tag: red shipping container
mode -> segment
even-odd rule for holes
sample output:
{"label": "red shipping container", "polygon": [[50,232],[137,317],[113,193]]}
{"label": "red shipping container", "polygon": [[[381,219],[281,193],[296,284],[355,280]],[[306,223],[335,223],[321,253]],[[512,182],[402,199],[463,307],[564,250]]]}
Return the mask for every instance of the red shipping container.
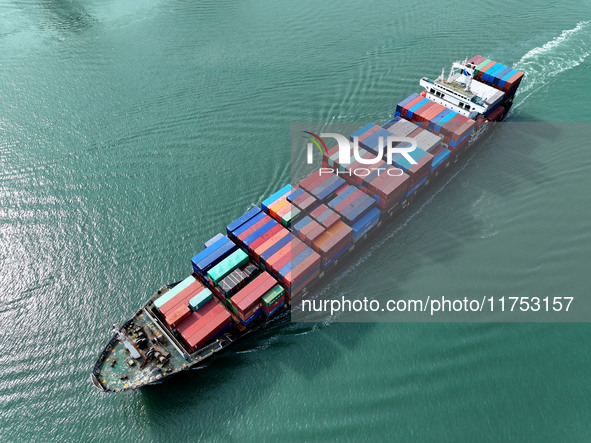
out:
{"label": "red shipping container", "polygon": [[277,273],[278,268],[275,267],[275,264],[281,261],[284,257],[288,257],[291,255],[293,248],[293,238],[288,244],[283,247],[270,258],[266,262],[265,264],[268,270],[270,269],[272,272]]}
{"label": "red shipping container", "polygon": [[316,221],[326,228],[330,228],[332,226],[338,221],[340,220],[340,216],[335,212],[331,209],[326,206],[327,205],[322,204],[317,208],[310,214]]}
{"label": "red shipping container", "polygon": [[340,195],[342,193],[347,190],[350,186],[350,185],[345,183],[345,184],[338,189],[337,190],[335,193],[336,196]]}
{"label": "red shipping container", "polygon": [[300,283],[300,278],[305,276],[310,273],[314,269],[318,269],[318,273],[320,269],[321,256],[314,252],[310,256],[306,258],[303,262],[298,265],[285,276],[285,283],[289,288]]}
{"label": "red shipping container", "polygon": [[164,315],[166,323],[169,327],[174,328],[191,314],[191,311],[188,304],[176,308],[173,312],[168,315]]}
{"label": "red shipping container", "polygon": [[226,309],[214,298],[213,298],[197,310],[193,312],[184,320],[177,325],[177,330],[183,338],[187,339],[196,331],[221,312],[226,311]]}
{"label": "red shipping container", "polygon": [[268,272],[264,271],[246,286],[231,298],[231,302],[244,319],[247,319],[253,312],[260,303],[263,295],[278,283]]}
{"label": "red shipping container", "polygon": [[431,153],[434,157],[436,156],[445,149],[446,149],[445,146],[441,145],[440,145],[431,152]]}
{"label": "red shipping container", "polygon": [[421,123],[425,122],[426,120],[425,116],[432,107],[436,105],[436,103],[430,100],[422,106],[420,108],[413,112],[413,118],[412,116],[413,121],[415,121]]}
{"label": "red shipping container", "polygon": [[417,164],[412,166],[407,172],[410,177],[409,188],[411,188],[422,180],[429,175],[431,164],[433,159],[433,155],[426,153],[422,158],[417,161]]}
{"label": "red shipping container", "polygon": [[338,213],[339,213],[344,209],[348,207],[349,205],[362,196],[365,195],[361,190],[357,189],[331,209]]}
{"label": "red shipping container", "polygon": [[503,88],[503,90],[509,91],[518,86],[522,79],[524,75],[523,71],[518,71],[517,73],[508,80],[506,82]]}
{"label": "red shipping container", "polygon": [[479,55],[476,55],[469,60],[468,59],[467,65],[472,64],[476,66],[486,60],[486,58]]}
{"label": "red shipping container", "polygon": [[292,198],[292,203],[297,206],[299,206],[299,202],[300,203],[304,201],[308,198],[312,196],[311,195],[302,189],[300,188],[302,192],[301,194],[294,198]]}
{"label": "red shipping container", "polygon": [[312,246],[315,239],[319,237],[326,229],[326,228],[321,225],[316,221],[312,219],[310,223],[303,228],[298,234],[298,235],[308,246]]}
{"label": "red shipping container", "polygon": [[311,195],[304,190],[302,194],[293,199],[292,204],[301,211],[304,212],[310,209],[316,202],[316,198]]}
{"label": "red shipping container", "polygon": [[255,232],[260,228],[270,221],[271,221],[271,217],[267,216],[265,216],[265,217],[254,225],[249,228],[241,233],[237,236],[238,239],[243,240],[245,239]]}
{"label": "red shipping container", "polygon": [[407,111],[422,100],[424,99],[424,97],[420,95],[408,103],[402,108],[401,112],[401,116],[408,119],[409,120],[406,116],[407,115]]}
{"label": "red shipping container", "polygon": [[[348,181],[358,187],[365,187],[364,182],[367,176],[371,175],[376,169],[383,168],[386,164],[383,160],[379,160],[369,165],[361,163],[357,161],[350,165],[350,170],[353,177]],[[375,160],[377,156],[370,152],[367,152],[360,157],[367,159]],[[345,176],[344,178],[346,179],[349,177]]]}
{"label": "red shipping container", "polygon": [[216,316],[204,325],[186,340],[188,345],[195,351],[205,345],[227,326],[231,323],[231,314],[225,310],[223,312],[219,312]]}
{"label": "red shipping container", "polygon": [[279,200],[272,204],[274,205],[268,207],[269,211],[269,214],[276,220],[278,219],[277,212],[290,203],[285,199],[281,199]]}
{"label": "red shipping container", "polygon": [[469,137],[467,137],[464,141],[457,145],[455,148],[449,147],[447,148],[453,152],[460,151],[467,147],[469,141]]}
{"label": "red shipping container", "polygon": [[295,239],[292,243],[292,249],[289,253],[284,256],[274,264],[273,269],[276,273],[291,261],[295,257],[307,248],[306,244],[299,239]]}
{"label": "red shipping container", "polygon": [[378,205],[383,209],[389,209],[397,202],[404,198],[409,187],[410,181],[410,177],[405,173],[399,176],[393,176],[385,173],[375,180],[371,182],[369,190],[372,194],[376,194],[379,198]]}
{"label": "red shipping container", "polygon": [[325,212],[326,210],[330,210],[329,209],[325,204],[320,204],[315,210],[310,213],[310,216],[315,219]]}
{"label": "red shipping container", "polygon": [[322,174],[320,170],[317,170],[312,173],[309,176],[299,183],[300,187],[309,193],[311,192],[331,177],[331,174]]}
{"label": "red shipping container", "polygon": [[[339,240],[337,236],[334,236],[329,240],[322,246],[327,252],[317,251],[321,256],[323,265],[332,259],[337,254],[346,246],[352,242],[352,236],[344,235]],[[328,245],[331,247],[327,249]]]}
{"label": "red shipping container", "polygon": [[[453,140],[458,140],[461,136],[458,130],[465,125],[465,123],[471,121],[467,117],[457,114],[449,121],[444,124],[441,130],[441,134],[445,137],[449,137]],[[472,126],[474,123],[472,120]]]}
{"label": "red shipping container", "polygon": [[282,239],[290,234],[288,230],[282,227],[284,229],[279,230],[276,234],[269,238],[265,242],[260,245],[253,251],[253,255],[260,259],[261,255],[265,252],[270,248],[277,244]]}
{"label": "red shipping container", "polygon": [[259,247],[266,242],[275,235],[280,232],[285,231],[285,228],[279,224],[274,226],[260,237],[252,242],[249,247],[249,251],[253,252],[258,261],[259,254],[258,256],[256,252],[259,248]]}
{"label": "red shipping container", "polygon": [[372,135],[376,132],[382,128],[378,125],[373,124],[375,125],[374,126],[359,136],[358,137],[358,141],[360,142],[366,139]]}
{"label": "red shipping container", "polygon": [[274,201],[268,205],[267,206],[269,209],[281,201],[284,200],[291,194],[292,190],[293,189],[290,189],[280,196]]}
{"label": "red shipping container", "polygon": [[299,282],[297,283],[294,291],[293,294],[291,288],[288,288],[286,292],[286,296],[290,299],[293,295],[296,295],[301,291],[317,277],[320,272],[320,268],[317,271],[303,282]]}
{"label": "red shipping container", "polygon": [[427,124],[431,122],[435,116],[436,116],[446,109],[445,107],[437,103],[435,103],[428,111],[424,116]]}
{"label": "red shipping container", "polygon": [[459,139],[465,136],[468,132],[474,128],[475,122],[472,120],[467,120],[463,125],[459,127],[457,131],[459,138]]}
{"label": "red shipping container", "polygon": [[407,136],[412,138],[417,136],[425,130],[421,127],[419,127],[416,129]]}
{"label": "red shipping container", "polygon": [[338,175],[341,177],[349,184],[358,186],[362,180],[360,176],[355,173],[358,168],[367,168],[368,165],[363,165],[356,161],[352,162],[352,163],[345,167],[346,172]]}
{"label": "red shipping container", "polygon": [[310,210],[316,205],[317,201],[314,197],[308,194],[308,196],[303,200],[299,203],[295,205],[300,211],[305,214],[306,212]]}
{"label": "red shipping container", "polygon": [[159,310],[164,316],[172,314],[172,312],[182,305],[188,305],[188,301],[204,288],[204,287],[200,282],[196,281],[180,292],[174,297],[159,308]]}

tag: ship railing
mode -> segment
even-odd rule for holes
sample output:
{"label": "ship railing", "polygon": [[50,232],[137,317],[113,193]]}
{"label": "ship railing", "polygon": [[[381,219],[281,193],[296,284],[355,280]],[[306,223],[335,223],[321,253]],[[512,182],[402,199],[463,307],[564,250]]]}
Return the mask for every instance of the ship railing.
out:
{"label": "ship railing", "polygon": [[182,350],[182,346],[174,336],[166,330],[168,329],[161,325],[159,319],[158,319],[150,314],[148,309],[143,309],[144,314],[152,321],[164,336],[168,339],[175,349],[184,359],[188,359],[188,354]]}

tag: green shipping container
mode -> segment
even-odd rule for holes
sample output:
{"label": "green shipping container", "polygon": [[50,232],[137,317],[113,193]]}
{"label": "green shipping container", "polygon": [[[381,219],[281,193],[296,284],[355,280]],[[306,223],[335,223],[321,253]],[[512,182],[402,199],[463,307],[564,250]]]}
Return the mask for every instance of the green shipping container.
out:
{"label": "green shipping container", "polygon": [[157,299],[155,300],[154,305],[158,308],[162,307],[163,305],[189,286],[197,280],[191,275],[181,282]]}
{"label": "green shipping container", "polygon": [[189,306],[192,311],[196,311],[205,304],[212,299],[212,292],[207,287],[201,291],[189,301]]}
{"label": "green shipping container", "polygon": [[222,279],[235,269],[248,263],[248,257],[247,253],[240,249],[239,249],[233,253],[217,265],[208,271],[207,275],[216,284]]}
{"label": "green shipping container", "polygon": [[483,68],[492,61],[489,59],[487,59],[485,60],[476,66],[474,73],[475,76],[482,68]]}
{"label": "green shipping container", "polygon": [[300,210],[294,206],[291,207],[293,208],[289,211],[282,217],[281,222],[284,227],[288,227],[291,225],[292,221],[293,220],[297,219],[298,215],[300,214]]}
{"label": "green shipping container", "polygon": [[275,285],[275,286],[264,294],[262,298],[262,302],[264,306],[268,308],[280,298],[284,295],[284,288],[279,285]]}

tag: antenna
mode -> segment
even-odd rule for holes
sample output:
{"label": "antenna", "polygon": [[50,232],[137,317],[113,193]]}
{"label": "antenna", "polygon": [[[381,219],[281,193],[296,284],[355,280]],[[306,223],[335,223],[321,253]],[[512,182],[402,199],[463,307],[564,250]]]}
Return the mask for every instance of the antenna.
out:
{"label": "antenna", "polygon": [[452,77],[455,71],[455,64],[452,64],[452,68],[451,66],[450,71],[447,81],[449,83],[453,82],[452,81]]}

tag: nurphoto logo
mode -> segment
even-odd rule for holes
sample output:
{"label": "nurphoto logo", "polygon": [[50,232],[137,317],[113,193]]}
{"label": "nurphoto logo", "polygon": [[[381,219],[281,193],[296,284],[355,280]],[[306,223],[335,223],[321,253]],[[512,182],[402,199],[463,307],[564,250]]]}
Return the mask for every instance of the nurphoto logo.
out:
{"label": "nurphoto logo", "polygon": [[339,159],[338,161],[340,165],[347,165],[351,164],[351,154],[353,154],[354,161],[364,165],[372,165],[384,159],[384,149],[387,163],[391,165],[395,154],[401,154],[409,163],[413,165],[417,164],[413,157],[409,154],[417,148],[416,139],[408,137],[388,136],[387,138],[380,136],[378,140],[378,145],[375,152],[371,152],[376,156],[372,158],[363,158],[359,152],[359,140],[357,136],[353,137],[352,144],[347,137],[341,134],[335,133],[321,133],[320,136],[308,131],[303,131],[312,137],[304,137],[309,141],[307,144],[307,164],[313,164],[313,145],[317,147],[322,155],[329,153],[323,138],[328,137],[334,138],[338,144]]}

